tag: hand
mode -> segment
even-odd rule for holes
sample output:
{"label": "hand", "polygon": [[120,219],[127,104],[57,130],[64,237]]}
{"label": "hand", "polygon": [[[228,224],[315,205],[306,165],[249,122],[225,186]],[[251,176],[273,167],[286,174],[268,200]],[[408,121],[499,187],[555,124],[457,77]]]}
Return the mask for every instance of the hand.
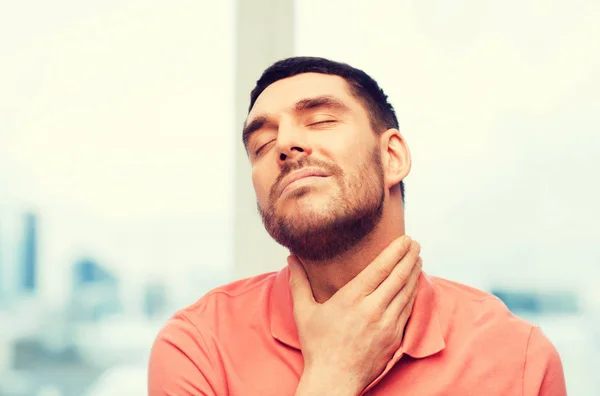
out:
{"label": "hand", "polygon": [[406,236],[395,240],[372,262],[352,280],[339,290],[325,303],[319,304],[314,299],[309,281],[301,264],[295,256],[289,256],[288,263],[291,271],[290,282],[294,308],[294,317],[297,325],[305,366],[296,394],[324,394],[333,395],[333,391],[340,395],[358,394],[382,372],[402,341],[405,326],[412,311],[422,264],[419,244]]}

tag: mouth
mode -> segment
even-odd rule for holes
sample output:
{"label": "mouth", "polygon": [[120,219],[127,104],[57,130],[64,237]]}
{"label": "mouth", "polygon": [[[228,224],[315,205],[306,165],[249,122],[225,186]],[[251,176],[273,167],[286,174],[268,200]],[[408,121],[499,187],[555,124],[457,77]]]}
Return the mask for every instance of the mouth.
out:
{"label": "mouth", "polygon": [[324,178],[330,176],[318,168],[306,168],[292,173],[285,178],[282,183],[279,192],[279,196],[283,195],[283,194],[291,185],[300,180],[310,178]]}

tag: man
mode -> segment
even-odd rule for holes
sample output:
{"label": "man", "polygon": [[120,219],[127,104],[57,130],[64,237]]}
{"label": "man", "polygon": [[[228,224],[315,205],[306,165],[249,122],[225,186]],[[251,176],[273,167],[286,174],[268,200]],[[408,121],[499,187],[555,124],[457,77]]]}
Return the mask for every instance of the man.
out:
{"label": "man", "polygon": [[421,273],[420,245],[404,234],[404,180],[411,167],[410,154],[393,109],[377,83],[361,70],[320,58],[296,57],[277,62],[264,72],[251,94],[250,108],[242,136],[252,167],[252,176],[259,212],[270,235],[291,252],[285,269],[216,288],[191,306],[178,312],[160,332],[153,347],[149,367],[149,392],[150,396],[177,395],[446,395],[566,395],[562,364],[556,350],[539,329],[513,316],[497,298],[484,292]]}

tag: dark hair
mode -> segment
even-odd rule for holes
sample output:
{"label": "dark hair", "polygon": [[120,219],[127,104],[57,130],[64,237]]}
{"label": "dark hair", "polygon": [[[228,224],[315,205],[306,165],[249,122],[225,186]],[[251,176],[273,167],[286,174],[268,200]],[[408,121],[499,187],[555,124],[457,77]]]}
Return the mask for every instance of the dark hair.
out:
{"label": "dark hair", "polygon": [[[346,81],[350,88],[351,93],[363,104],[369,116],[372,129],[378,135],[391,128],[400,128],[393,106],[388,102],[387,97],[376,81],[363,71],[347,64],[316,57],[292,57],[276,62],[265,70],[257,82],[250,95],[250,103],[248,112],[250,112],[260,94],[274,82],[303,73],[317,73],[340,76]],[[404,182],[400,181],[400,188],[403,202],[405,193]]]}

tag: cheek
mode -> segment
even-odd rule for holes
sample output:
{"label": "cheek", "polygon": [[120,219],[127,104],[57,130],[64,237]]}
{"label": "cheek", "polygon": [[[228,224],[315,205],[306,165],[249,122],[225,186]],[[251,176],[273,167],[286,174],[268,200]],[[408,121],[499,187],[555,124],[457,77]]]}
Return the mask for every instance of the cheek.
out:
{"label": "cheek", "polygon": [[361,159],[361,161],[356,164],[352,170],[352,174],[349,178],[350,189],[362,190],[366,189],[370,190],[377,186],[377,187],[382,183],[383,171],[380,160],[375,155],[378,153],[374,152],[369,157]]}
{"label": "cheek", "polygon": [[252,172],[252,180],[257,200],[259,204],[263,207],[268,200],[269,193],[272,183],[269,177],[263,172],[255,171]]}

